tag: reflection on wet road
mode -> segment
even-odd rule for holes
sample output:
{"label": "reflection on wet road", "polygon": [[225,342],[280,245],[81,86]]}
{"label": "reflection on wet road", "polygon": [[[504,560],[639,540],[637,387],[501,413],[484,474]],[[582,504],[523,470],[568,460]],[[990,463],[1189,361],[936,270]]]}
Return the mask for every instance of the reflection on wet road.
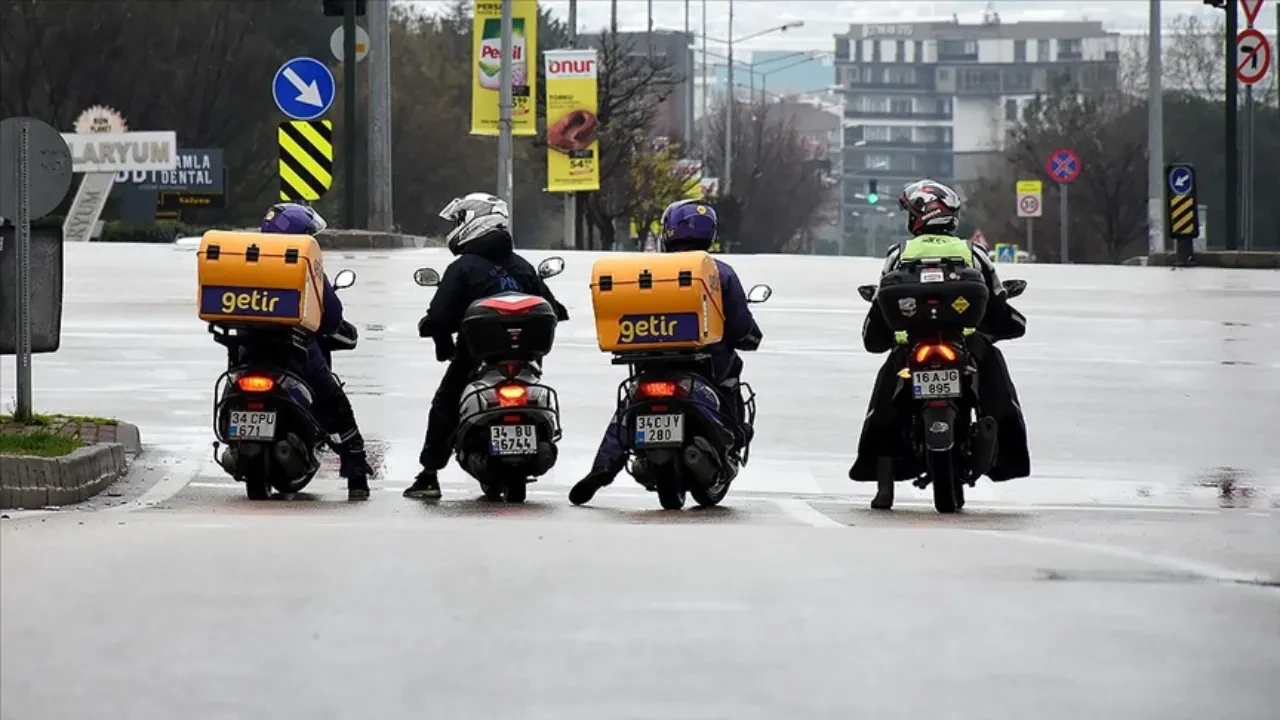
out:
{"label": "reflection on wet road", "polygon": [[749,718],[806,717],[1271,718],[1280,699],[1280,588],[1280,495],[1274,425],[1280,401],[1280,274],[1251,271],[1019,266],[1004,273],[1030,282],[1018,305],[1029,317],[1029,335],[1005,348],[1030,425],[1035,477],[996,485],[982,480],[961,516],[934,515],[928,494],[905,485],[891,515],[866,510],[870,492],[844,475],[879,358],[861,353],[859,335],[865,307],[854,287],[875,277],[876,260],[747,256],[732,260],[747,284],[769,282],[775,295],[757,310],[766,344],[745,361],[761,407],[752,461],[721,508],[666,513],[624,474],[588,507],[571,507],[564,494],[587,470],[623,373],[596,349],[587,284],[592,256],[567,253],[568,270],[550,282],[572,314],[547,362],[547,381],[560,391],[566,429],[559,464],[519,507],[481,502],[476,484],[451,464],[439,504],[400,498],[415,471],[427,405],[443,369],[415,328],[431,293],[411,283],[415,267],[448,262],[445,250],[326,255],[328,269],[355,268],[360,280],[342,296],[362,346],[335,360],[381,471],[370,503],[347,504],[332,458],[306,494],[256,504],[211,461],[210,396],[224,357],[195,316],[194,255],[171,247],[69,246],[62,351],[35,359],[36,408],[123,417],[139,424],[148,449],[130,478],[84,507],[14,515],[0,527],[4,717],[91,717],[104,705],[121,717],[616,717]]}

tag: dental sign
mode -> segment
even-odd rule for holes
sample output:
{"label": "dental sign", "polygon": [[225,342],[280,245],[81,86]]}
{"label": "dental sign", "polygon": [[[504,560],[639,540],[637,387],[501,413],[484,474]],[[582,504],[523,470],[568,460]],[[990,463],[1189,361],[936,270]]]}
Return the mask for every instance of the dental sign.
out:
{"label": "dental sign", "polygon": [[131,171],[170,171],[178,169],[178,157],[176,133],[171,131],[77,134],[62,134],[71,152],[74,173],[115,173]]}

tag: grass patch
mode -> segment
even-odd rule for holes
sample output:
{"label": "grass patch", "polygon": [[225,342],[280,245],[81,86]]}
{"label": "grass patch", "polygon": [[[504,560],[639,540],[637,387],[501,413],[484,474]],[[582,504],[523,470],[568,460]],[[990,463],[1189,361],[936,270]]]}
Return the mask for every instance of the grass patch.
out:
{"label": "grass patch", "polygon": [[0,455],[27,455],[51,458],[65,456],[83,445],[77,437],[65,437],[42,431],[37,431],[24,434],[0,436]]}
{"label": "grass patch", "polygon": [[[99,425],[113,425],[118,423],[116,419],[92,416],[56,414],[33,414],[30,422],[25,423],[29,426],[42,427],[59,424],[66,421],[74,421],[80,423],[93,423]],[[0,423],[13,422],[13,416],[9,414],[0,414]]]}

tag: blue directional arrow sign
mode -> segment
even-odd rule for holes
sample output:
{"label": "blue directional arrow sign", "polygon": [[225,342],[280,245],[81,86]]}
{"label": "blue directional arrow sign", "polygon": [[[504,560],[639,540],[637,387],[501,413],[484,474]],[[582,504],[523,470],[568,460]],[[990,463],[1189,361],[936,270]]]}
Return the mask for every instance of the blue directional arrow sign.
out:
{"label": "blue directional arrow sign", "polygon": [[1194,190],[1194,180],[1192,172],[1190,168],[1183,166],[1175,166],[1169,170],[1167,179],[1170,191],[1174,195],[1190,195]]}
{"label": "blue directional arrow sign", "polygon": [[274,77],[272,90],[276,105],[285,115],[297,120],[311,120],[321,117],[332,105],[336,92],[336,83],[330,70],[318,60],[308,57],[297,57],[289,60],[281,66]]}

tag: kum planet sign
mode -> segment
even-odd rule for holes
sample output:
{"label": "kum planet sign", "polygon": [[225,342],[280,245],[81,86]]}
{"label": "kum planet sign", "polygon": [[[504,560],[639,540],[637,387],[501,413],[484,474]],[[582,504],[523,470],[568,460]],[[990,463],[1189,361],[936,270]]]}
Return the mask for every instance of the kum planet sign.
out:
{"label": "kum planet sign", "polygon": [[155,131],[147,132],[77,134],[67,133],[62,135],[72,155],[72,171],[78,173],[116,173],[124,171],[169,171],[178,169],[178,155],[175,131]]}

